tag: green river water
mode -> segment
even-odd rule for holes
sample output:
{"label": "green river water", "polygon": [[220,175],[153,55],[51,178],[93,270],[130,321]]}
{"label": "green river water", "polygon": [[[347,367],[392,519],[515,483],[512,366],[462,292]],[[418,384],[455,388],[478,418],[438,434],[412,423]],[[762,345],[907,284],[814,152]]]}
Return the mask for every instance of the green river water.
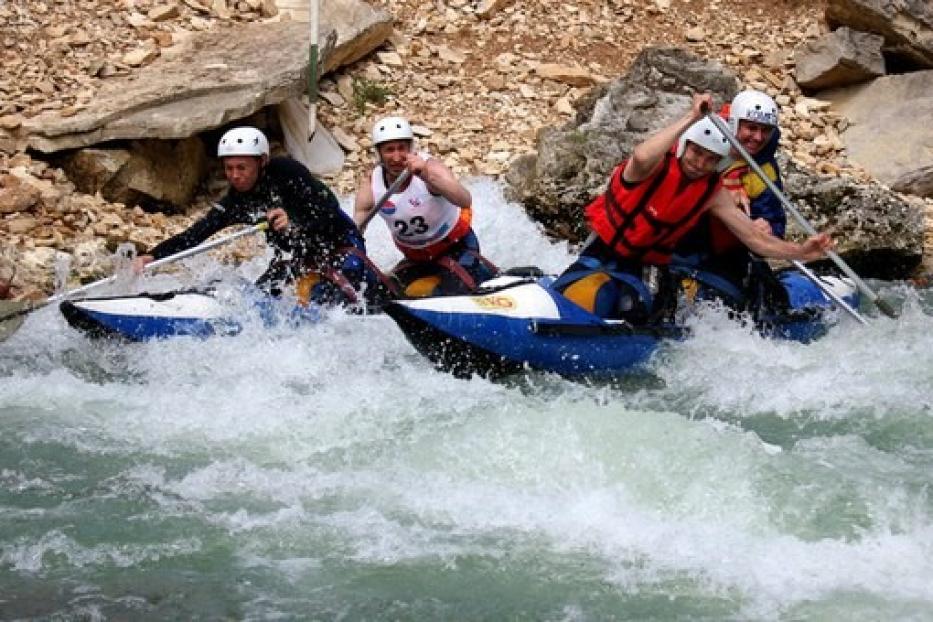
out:
{"label": "green river water", "polygon": [[[898,322],[876,317],[865,329],[846,319],[810,346],[765,340],[714,312],[696,321],[694,338],[664,347],[648,370],[609,386],[591,386],[539,374],[504,383],[459,379],[431,369],[386,317],[358,318],[337,313],[319,326],[266,331],[250,327],[237,337],[127,345],[91,342],[66,326],[53,307],[36,313],[0,349],[0,619],[113,620],[933,620],[933,295],[894,284],[874,283],[904,311]],[[489,182],[477,182],[479,233],[486,253],[507,265],[535,263],[554,271],[570,262],[566,248],[549,244]],[[375,233],[370,243],[381,266],[393,261],[392,247]]]}

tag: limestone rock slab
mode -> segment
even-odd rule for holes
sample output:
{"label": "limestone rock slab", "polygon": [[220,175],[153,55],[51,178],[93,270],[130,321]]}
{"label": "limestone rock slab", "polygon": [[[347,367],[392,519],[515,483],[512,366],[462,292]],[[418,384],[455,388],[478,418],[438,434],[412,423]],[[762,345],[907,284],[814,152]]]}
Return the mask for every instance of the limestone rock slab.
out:
{"label": "limestone rock slab", "polygon": [[[324,36],[327,28],[333,29],[337,38],[336,44],[325,64],[326,71],[352,63],[368,54],[391,36],[393,28],[393,21],[390,13],[381,8],[376,8],[360,0],[327,0],[320,2],[320,41],[324,41]],[[307,24],[309,4],[308,0],[275,0],[279,18],[286,18]]]}
{"label": "limestone rock slab", "polygon": [[884,39],[879,35],[857,32],[844,26],[835,31],[818,39],[805,43],[795,51],[796,71],[795,77],[801,88],[811,91],[829,88],[838,88],[860,83],[885,74],[885,63],[881,50]]}
{"label": "limestone rock slab", "polygon": [[885,37],[885,50],[909,59],[923,67],[933,68],[933,4],[928,0],[829,0],[825,13],[826,19],[831,27],[847,26],[855,30],[880,34]]}
{"label": "limestone rock slab", "polygon": [[52,152],[120,139],[149,138],[171,139],[184,138],[248,115],[263,107],[302,93],[306,74],[308,35],[302,24],[284,22],[267,24],[247,24],[237,30],[236,37],[223,30],[200,33],[187,38],[172,55],[165,54],[141,70],[125,77],[110,79],[96,96],[95,105],[66,119],[52,111],[27,120],[19,130],[26,133],[29,146],[41,151]]}
{"label": "limestone rock slab", "polygon": [[[309,37],[308,24],[294,21],[239,24],[235,30],[226,28],[192,34],[173,48],[168,48],[148,65],[128,75],[109,78],[95,97],[94,104],[67,117],[54,110],[24,120],[13,132],[19,148],[30,148],[49,153],[113,140],[145,138],[172,139],[184,138],[247,116],[262,108],[302,94],[306,89]],[[387,38],[391,31],[391,17],[384,11],[377,11],[357,0],[326,3],[320,31],[320,53],[323,73],[363,56]],[[329,15],[341,28],[335,28],[326,21]]]}
{"label": "limestone rock slab", "polygon": [[868,84],[821,92],[820,97],[831,101],[836,111],[848,118],[851,123],[840,136],[846,146],[850,159],[864,167],[877,179],[891,186],[907,191],[919,191],[922,196],[933,196],[928,190],[933,186],[930,176],[933,169],[933,127],[928,121],[933,118],[933,70],[881,77]]}

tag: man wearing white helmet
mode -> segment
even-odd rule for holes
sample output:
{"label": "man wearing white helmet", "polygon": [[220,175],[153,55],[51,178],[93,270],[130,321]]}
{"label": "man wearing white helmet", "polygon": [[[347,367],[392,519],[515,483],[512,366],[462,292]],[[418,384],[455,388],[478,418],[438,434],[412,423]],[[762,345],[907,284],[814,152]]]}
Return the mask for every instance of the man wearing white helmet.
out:
{"label": "man wearing white helmet", "polygon": [[[693,231],[678,245],[676,262],[695,266],[726,278],[736,287],[736,295],[740,296],[751,284],[752,268],[756,266],[766,271],[766,263],[753,262],[748,250],[719,219],[704,216]],[[775,101],[764,92],[746,89],[736,95],[729,106],[724,107],[721,114],[728,117],[730,129],[743,147],[780,190],[784,187],[776,159],[780,133],[778,125],[779,109]],[[786,216],[780,200],[737,153],[732,152],[736,158],[723,173],[723,185],[733,196],[736,206],[747,214],[761,231],[781,238],[785,236]]]}
{"label": "man wearing white helmet", "polygon": [[557,279],[554,286],[572,301],[602,317],[621,317],[637,323],[648,322],[669,311],[672,286],[665,273],[678,240],[692,228],[703,213],[708,211],[719,219],[746,245],[762,255],[778,258],[808,260],[820,257],[832,243],[826,234],[815,235],[802,244],[786,242],[759,229],[744,212],[737,210],[731,194],[722,187],[720,173],[729,163],[730,144],[703,112],[713,104],[710,94],[694,95],[690,112],[635,147],[631,156],[613,171],[607,191],[587,206],[586,217],[593,234],[576,262]]}
{"label": "man wearing white helmet", "polygon": [[404,294],[410,297],[469,292],[496,272],[496,268],[480,255],[479,242],[471,226],[472,214],[470,193],[441,161],[414,149],[414,134],[407,119],[400,117],[386,117],[375,122],[372,138],[378,164],[359,184],[355,197],[354,220],[362,229],[369,218],[376,202],[405,170],[410,171],[411,177],[379,208],[379,214],[387,224],[397,247],[406,258],[390,272]]}
{"label": "man wearing white helmet", "polygon": [[138,271],[147,263],[197,245],[218,231],[234,224],[255,224],[265,219],[271,225],[266,237],[275,249],[275,257],[256,284],[275,295],[279,295],[285,286],[295,283],[299,291],[295,293],[301,302],[336,303],[355,303],[363,280],[373,280],[365,259],[365,246],[361,235],[352,220],[341,210],[337,199],[329,188],[310,174],[302,164],[289,157],[270,158],[269,142],[263,132],[253,127],[237,127],[226,132],[219,141],[217,155],[221,160],[230,188],[226,195],[187,230],[155,246],[149,253],[136,259],[135,266]]}

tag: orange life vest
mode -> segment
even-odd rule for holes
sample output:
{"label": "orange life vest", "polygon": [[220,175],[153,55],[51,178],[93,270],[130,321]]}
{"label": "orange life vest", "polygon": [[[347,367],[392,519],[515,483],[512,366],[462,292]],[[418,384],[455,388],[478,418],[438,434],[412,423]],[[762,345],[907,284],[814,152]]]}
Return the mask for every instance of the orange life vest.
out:
{"label": "orange life vest", "polygon": [[460,215],[455,225],[443,238],[434,243],[424,247],[417,248],[404,245],[396,240],[396,245],[406,258],[412,261],[432,261],[441,256],[463,238],[471,230],[472,210],[469,206],[460,209]]}
{"label": "orange life vest", "polygon": [[588,205],[585,212],[589,226],[608,246],[623,257],[636,259],[648,264],[664,265],[670,263],[675,244],[696,222],[705,209],[708,200],[720,186],[719,174],[714,174],[695,180],[684,178],[678,159],[671,150],[666,156],[658,171],[648,178],[628,188],[622,176],[627,160],[613,171],[607,191]]}

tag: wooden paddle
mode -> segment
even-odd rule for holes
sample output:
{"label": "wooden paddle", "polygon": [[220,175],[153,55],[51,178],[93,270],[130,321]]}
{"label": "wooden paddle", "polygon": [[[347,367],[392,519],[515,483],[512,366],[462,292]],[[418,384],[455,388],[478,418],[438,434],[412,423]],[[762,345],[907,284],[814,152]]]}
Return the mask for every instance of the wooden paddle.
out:
{"label": "wooden paddle", "polygon": [[[50,297],[42,301],[19,303],[23,301],[4,301],[16,307],[0,315],[0,341],[5,341],[18,327],[22,317],[32,312],[70,297],[113,283],[118,277],[114,275],[62,293]],[[268,229],[268,223],[264,221],[255,225],[227,236],[197,246],[151,262],[143,267],[144,271],[149,271],[210,250],[238,239]]]}

